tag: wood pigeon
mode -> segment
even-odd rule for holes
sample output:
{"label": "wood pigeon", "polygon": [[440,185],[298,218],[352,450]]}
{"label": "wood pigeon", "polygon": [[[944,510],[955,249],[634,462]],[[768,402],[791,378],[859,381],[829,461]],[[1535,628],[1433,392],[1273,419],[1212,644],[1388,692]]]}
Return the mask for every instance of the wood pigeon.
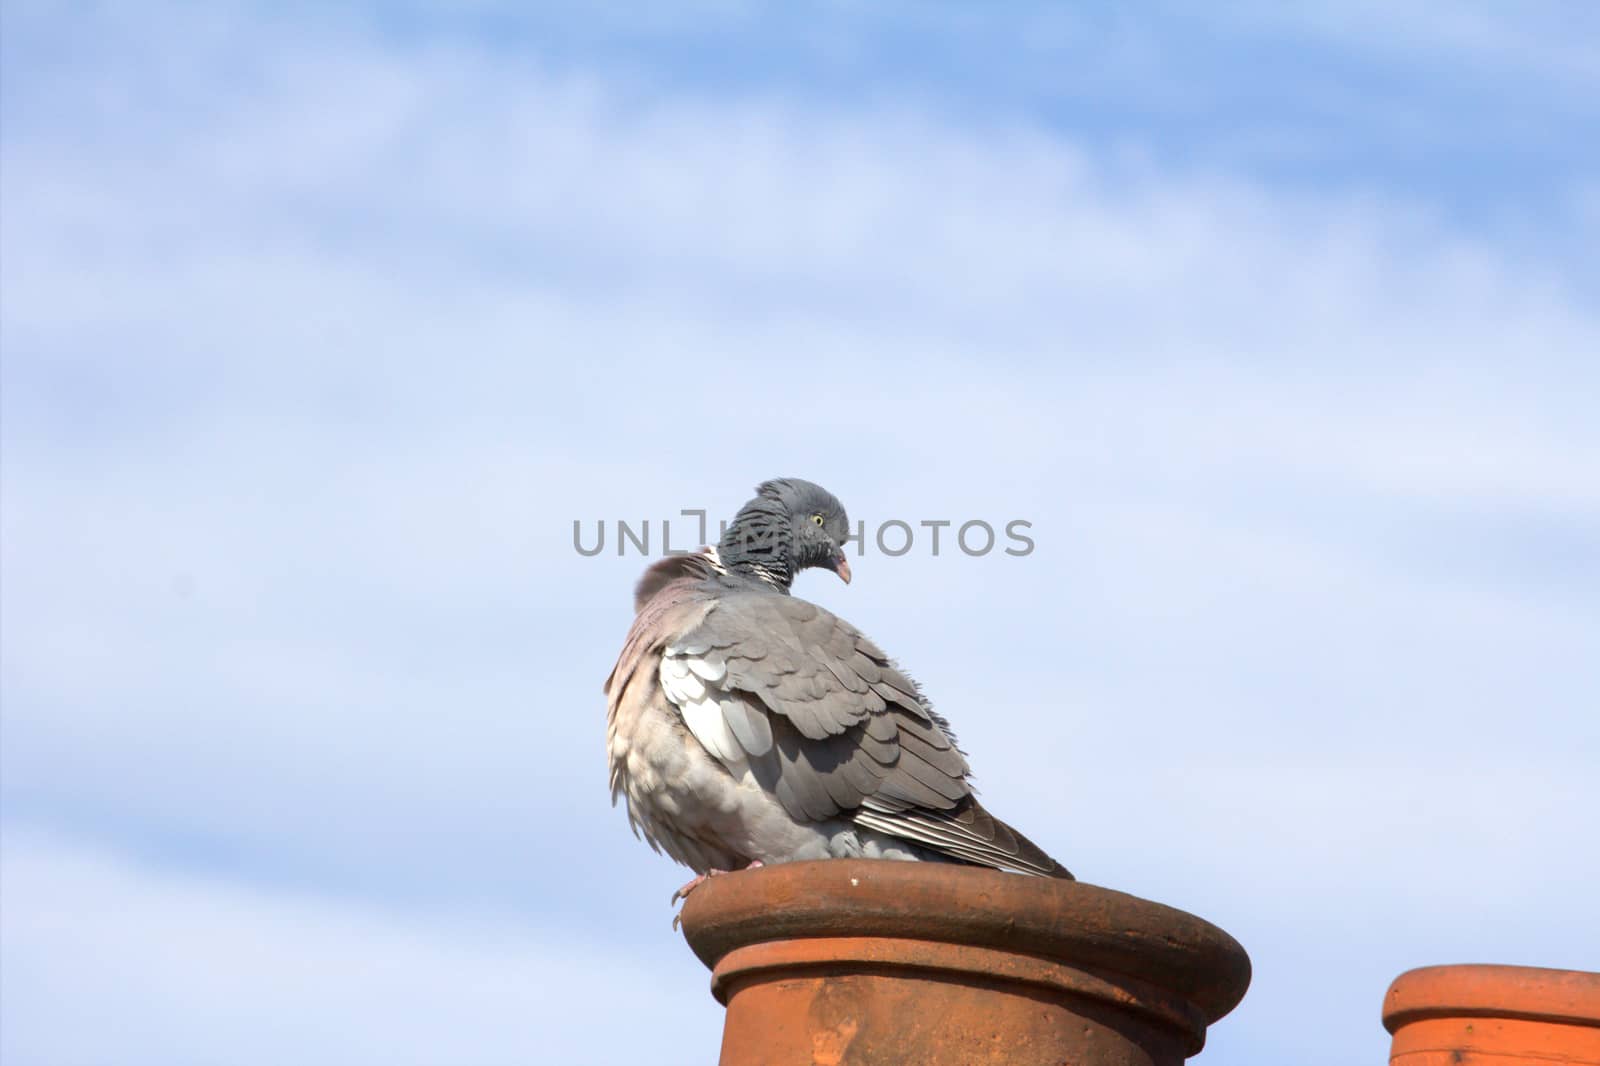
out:
{"label": "wood pigeon", "polygon": [[700,875],[681,894],[710,874],[763,864],[846,856],[953,862],[1071,880],[1069,872],[1015,829],[989,814],[974,798],[967,761],[947,723],[908,676],[870,639],[831,612],[790,594],[791,582],[806,567],[827,567],[848,583],[852,574],[842,548],[850,528],[837,498],[813,483],[788,477],[767,481],[738,513],[715,547],[659,560],[649,567],[635,589],[636,618],[604,689],[608,702],[607,742],[612,802],[623,796],[633,832]]}

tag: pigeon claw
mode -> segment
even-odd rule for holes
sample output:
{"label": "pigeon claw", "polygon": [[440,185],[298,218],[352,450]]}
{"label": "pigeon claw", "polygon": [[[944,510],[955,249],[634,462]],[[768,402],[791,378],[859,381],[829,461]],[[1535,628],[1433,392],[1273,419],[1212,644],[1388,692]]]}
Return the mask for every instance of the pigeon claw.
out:
{"label": "pigeon claw", "polygon": [[724,874],[729,871],[713,868],[708,869],[706,873],[698,875],[677,889],[673,894],[669,902],[675,904],[687,898],[691,892],[702,884],[710,877]]}
{"label": "pigeon claw", "polygon": [[[718,868],[712,868],[697,876],[677,889],[671,897],[670,904],[676,904],[682,901],[686,901],[690,893],[711,877],[723,875],[729,872]],[[673,915],[672,927],[675,932],[680,928],[682,916],[681,910]],[[758,859],[754,859],[743,869],[754,869],[762,867],[764,863]]]}

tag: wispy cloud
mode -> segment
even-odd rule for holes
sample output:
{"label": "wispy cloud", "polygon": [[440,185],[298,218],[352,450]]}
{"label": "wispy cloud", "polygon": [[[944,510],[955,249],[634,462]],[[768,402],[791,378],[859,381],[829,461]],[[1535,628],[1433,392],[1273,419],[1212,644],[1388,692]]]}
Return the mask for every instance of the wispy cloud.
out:
{"label": "wispy cloud", "polygon": [[[72,969],[133,970],[164,938],[119,924],[120,906],[178,943],[122,1056],[159,1062],[183,992],[212,967],[212,945],[278,945],[271,979],[202,987],[209,1028],[185,1048],[326,1002],[351,1008],[343,1059],[393,1059],[388,1043],[431,1049],[454,1027],[486,1034],[473,1062],[527,1054],[526,1033],[579,1048],[593,1019],[575,993],[531,1007],[509,990],[412,1009],[427,988],[541,987],[575,967],[598,982],[617,958],[676,984],[651,1002],[700,1006],[674,1035],[703,1058],[716,1019],[698,969],[665,924],[676,872],[633,842],[604,799],[598,686],[622,635],[637,559],[575,554],[571,521],[730,512],[759,478],[793,472],[828,483],[861,519],[1029,518],[1040,546],[1029,558],[872,557],[851,587],[805,586],[901,657],[961,728],[990,802],[1085,875],[1215,916],[1255,952],[1262,986],[1211,1042],[1219,1059],[1300,1062],[1296,960],[1330,952],[1323,991],[1352,1042],[1322,1049],[1329,1063],[1382,1048],[1372,1012],[1391,969],[1451,954],[1481,913],[1519,916],[1496,950],[1600,955],[1571,937],[1583,812],[1600,802],[1581,769],[1593,760],[1600,442],[1591,414],[1600,313],[1561,231],[1477,225],[1379,168],[1362,180],[1283,180],[1227,153],[1175,158],[1149,124],[1109,138],[1058,84],[1049,108],[998,92],[961,106],[890,65],[866,101],[734,70],[714,92],[702,67],[607,43],[509,46],[490,30],[423,7],[384,20],[239,8],[56,18],[13,6],[5,61],[2,562],[7,1011],[51,998]],[[1409,870],[1449,866],[1485,839],[1498,857],[1485,877],[1419,891]],[[92,1037],[36,1023],[8,1036],[30,1061]],[[368,952],[391,972],[375,999],[343,997]],[[1362,919],[1336,931],[1294,920],[1354,901]],[[115,1007],[110,978],[80,985],[84,1010]],[[1130,27],[1126,72],[1160,58]],[[548,934],[558,915],[593,957]]]}
{"label": "wispy cloud", "polygon": [[661,1046],[715,1047],[720,1019],[686,960],[676,983],[615,947],[598,952],[583,934],[554,919],[536,927],[512,920],[354,906],[298,891],[271,891],[217,877],[154,867],[78,841],[15,829],[8,831],[3,865],[6,992],[0,1047],[8,1061],[53,1064],[148,1058],[171,1063],[274,1063],[287,1059],[430,1064],[627,1061],[662,1061]]}

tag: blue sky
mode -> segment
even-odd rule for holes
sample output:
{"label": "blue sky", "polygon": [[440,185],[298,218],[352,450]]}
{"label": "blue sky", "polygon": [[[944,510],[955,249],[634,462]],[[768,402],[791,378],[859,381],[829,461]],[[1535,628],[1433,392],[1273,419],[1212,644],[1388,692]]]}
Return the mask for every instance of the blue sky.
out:
{"label": "blue sky", "polygon": [[850,618],[900,659],[960,729],[988,803],[1088,880],[1181,906],[1223,925],[1252,952],[1256,984],[1201,1061],[1324,1064],[1382,1060],[1378,1007],[1388,979],[1415,964],[1485,960],[1600,969],[1592,900],[1600,743],[1600,325],[1597,17],[1589,5],[1223,5],[971,10],[950,5],[553,9],[500,5],[42,5],[17,0],[0,32],[0,703],[2,1054],[8,1063],[706,1061],[721,1023],[702,970],[670,927],[667,896],[685,874],[633,840],[606,800],[600,686],[625,631],[638,558],[574,553],[571,522],[731,513],[760,478],[791,473],[823,482],[861,519],[1032,521],[1029,557],[867,553],[851,586],[808,575],[798,590]]}

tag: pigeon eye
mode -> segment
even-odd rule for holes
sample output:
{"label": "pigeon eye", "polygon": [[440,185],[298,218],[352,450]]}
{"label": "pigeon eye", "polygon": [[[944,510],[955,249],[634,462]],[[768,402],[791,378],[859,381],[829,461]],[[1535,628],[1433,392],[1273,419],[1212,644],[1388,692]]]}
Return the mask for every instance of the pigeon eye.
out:
{"label": "pigeon eye", "polygon": [[818,526],[824,525],[824,518],[822,514],[816,513],[811,516],[812,522]]}

